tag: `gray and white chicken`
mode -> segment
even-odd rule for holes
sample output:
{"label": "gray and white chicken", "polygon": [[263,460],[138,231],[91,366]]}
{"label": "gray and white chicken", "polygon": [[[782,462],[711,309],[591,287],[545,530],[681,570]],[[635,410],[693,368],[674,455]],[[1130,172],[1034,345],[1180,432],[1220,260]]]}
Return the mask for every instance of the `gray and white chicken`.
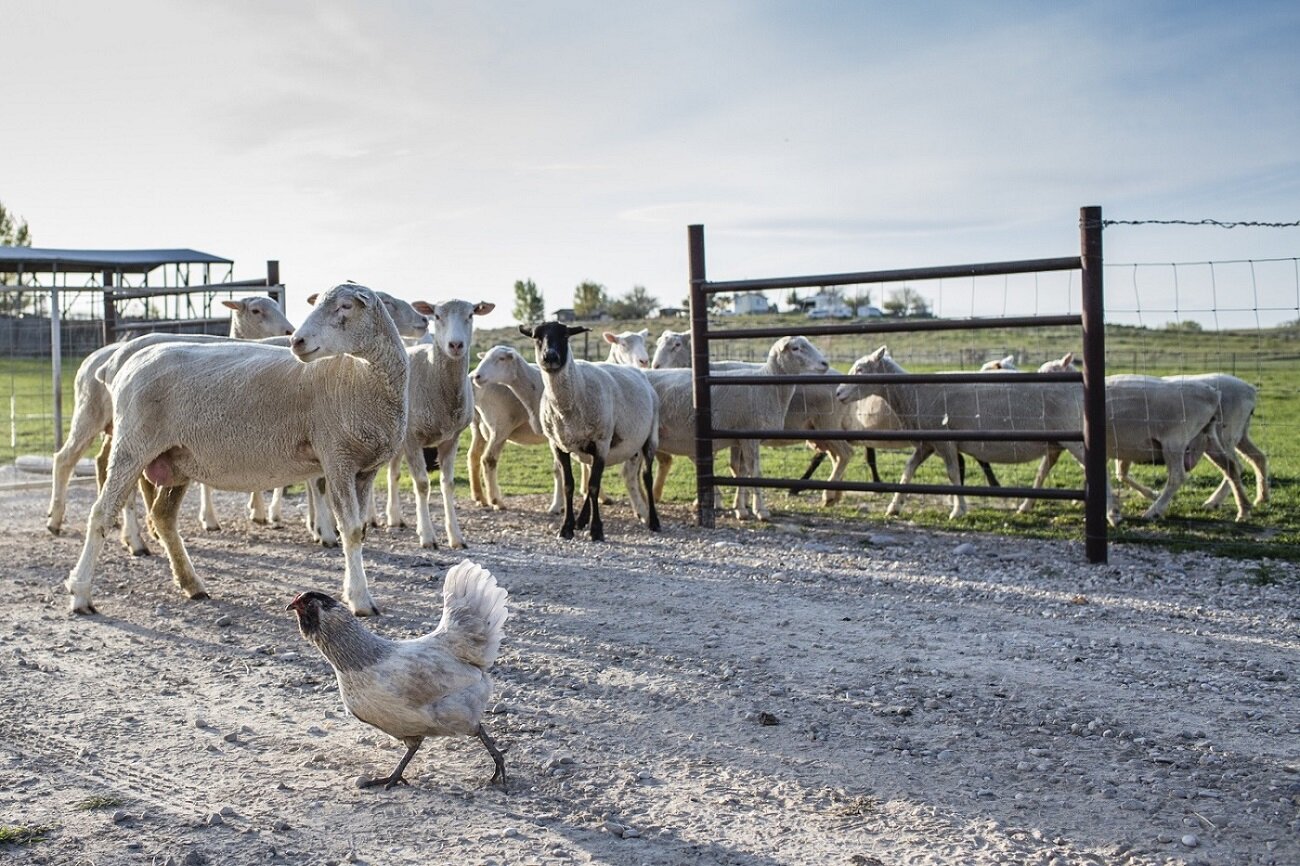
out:
{"label": "gray and white chicken", "polygon": [[506,786],[504,758],[480,721],[493,688],[488,672],[498,653],[508,612],[506,605],[508,594],[488,571],[467,559],[448,570],[443,589],[443,614],[437,629],[424,637],[394,641],[372,634],[346,607],[328,595],[314,591],[298,594],[286,608],[295,612],[302,635],[316,646],[335,670],[344,706],[357,718],[404,742],[409,750],[389,777],[371,780],[363,786],[406,784],[402,774],[426,736],[474,735],[485,745],[497,768],[490,782]]}

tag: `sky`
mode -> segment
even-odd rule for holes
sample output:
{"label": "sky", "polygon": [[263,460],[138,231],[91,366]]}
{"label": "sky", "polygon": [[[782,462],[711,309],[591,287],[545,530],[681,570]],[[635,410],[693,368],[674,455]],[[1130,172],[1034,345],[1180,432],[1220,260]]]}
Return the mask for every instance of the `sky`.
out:
{"label": "sky", "polygon": [[[709,278],[719,280],[847,272],[1076,255],[1080,206],[1101,205],[1108,220],[1300,220],[1300,6],[1294,2],[881,2],[662,0],[658,2],[191,2],[184,0],[43,3],[0,0],[5,69],[0,96],[0,202],[29,222],[37,247],[111,249],[189,247],[236,260],[235,279],[261,277],[268,259],[279,260],[294,322],[306,315],[306,296],[351,279],[411,300],[484,299],[498,306],[480,325],[509,326],[516,279],[534,279],[550,310],[571,305],[576,284],[594,279],[616,297],[641,284],[664,305],[679,305],[687,292],[686,226],[704,224]],[[1112,226],[1104,232],[1107,264],[1162,263],[1159,268],[1106,271],[1115,318],[1153,324],[1182,317],[1228,326],[1300,319],[1294,264],[1171,268],[1167,264],[1300,257],[1300,229]],[[1073,303],[1078,283],[916,286],[949,316],[1051,311]]]}

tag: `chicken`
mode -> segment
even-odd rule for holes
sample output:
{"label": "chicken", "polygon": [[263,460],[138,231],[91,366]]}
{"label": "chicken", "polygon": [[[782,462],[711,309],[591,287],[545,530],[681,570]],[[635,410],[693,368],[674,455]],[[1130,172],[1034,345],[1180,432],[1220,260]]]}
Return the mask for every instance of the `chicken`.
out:
{"label": "chicken", "polygon": [[298,594],[286,608],[295,612],[301,634],[319,650],[335,670],[344,707],[362,721],[404,742],[408,750],[391,776],[368,781],[361,786],[406,784],[402,774],[426,736],[476,735],[491,755],[496,767],[491,782],[506,787],[504,758],[480,720],[493,689],[488,673],[498,653],[508,612],[506,605],[508,594],[488,571],[467,559],[448,570],[443,589],[443,613],[438,628],[424,637],[395,641],[373,634],[343,605],[328,595],[314,591]]}

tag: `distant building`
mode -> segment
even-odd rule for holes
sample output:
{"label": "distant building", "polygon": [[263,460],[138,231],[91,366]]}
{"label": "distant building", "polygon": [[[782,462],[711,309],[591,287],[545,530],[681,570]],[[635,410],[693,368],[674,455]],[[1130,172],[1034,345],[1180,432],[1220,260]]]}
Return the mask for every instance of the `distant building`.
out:
{"label": "distant building", "polygon": [[732,299],[733,311],[736,315],[761,314],[769,312],[770,303],[764,294],[756,292],[736,294]]}
{"label": "distant building", "polygon": [[859,309],[859,318],[882,318],[885,314],[880,308],[870,305]]}
{"label": "distant building", "polygon": [[847,319],[852,317],[852,311],[844,302],[840,295],[823,290],[817,294],[800,300],[800,304],[810,318],[818,319],[823,318]]}
{"label": "distant building", "polygon": [[678,307],[662,307],[658,309],[658,318],[683,318],[688,316],[689,312],[686,308]]}
{"label": "distant building", "polygon": [[554,320],[558,322],[573,322],[577,320],[575,310],[571,308],[563,308],[553,311]]}

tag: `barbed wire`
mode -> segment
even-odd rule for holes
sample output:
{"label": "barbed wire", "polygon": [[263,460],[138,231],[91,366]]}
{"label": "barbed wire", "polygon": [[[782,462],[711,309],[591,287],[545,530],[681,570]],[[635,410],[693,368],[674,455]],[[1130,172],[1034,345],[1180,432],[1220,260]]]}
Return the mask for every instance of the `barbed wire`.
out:
{"label": "barbed wire", "polygon": [[1195,220],[1163,220],[1159,219],[1141,220],[1111,220],[1107,219],[1101,221],[1101,228],[1117,225],[1137,226],[1142,225],[1175,225],[1198,226],[1211,226],[1224,228],[1249,227],[1286,228],[1300,227],[1300,221],[1282,222],[1248,221],[1225,221],[1209,219]]}

